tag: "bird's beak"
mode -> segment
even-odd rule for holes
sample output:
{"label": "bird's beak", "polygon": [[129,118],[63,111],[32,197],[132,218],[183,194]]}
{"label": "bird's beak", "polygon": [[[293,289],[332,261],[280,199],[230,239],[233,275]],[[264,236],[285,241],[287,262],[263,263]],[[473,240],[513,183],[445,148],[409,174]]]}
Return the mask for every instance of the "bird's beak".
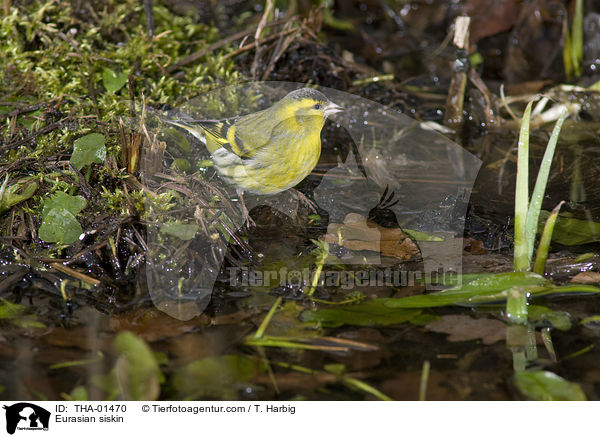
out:
{"label": "bird's beak", "polygon": [[326,107],[324,111],[324,115],[327,117],[328,116],[339,112],[344,111],[344,108],[334,103],[329,103],[327,107]]}

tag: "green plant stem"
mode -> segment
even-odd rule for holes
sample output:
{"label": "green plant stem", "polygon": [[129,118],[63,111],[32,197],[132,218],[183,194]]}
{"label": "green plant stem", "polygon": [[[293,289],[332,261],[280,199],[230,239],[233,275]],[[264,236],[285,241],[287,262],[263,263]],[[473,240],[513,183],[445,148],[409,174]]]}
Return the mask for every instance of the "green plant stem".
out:
{"label": "green plant stem", "polygon": [[[531,197],[531,201],[528,208],[525,229],[529,251],[532,253],[537,232],[539,217],[553,159],[558,139],[563,123],[567,116],[568,112],[565,107],[561,112],[552,132],[550,139],[548,142],[537,177],[535,186]],[[528,257],[531,259],[531,253]]]}
{"label": "green plant stem", "polygon": [[517,172],[515,198],[515,232],[514,255],[514,269],[517,271],[523,271],[529,268],[531,256],[526,233],[526,218],[527,220],[529,190],[528,185],[528,173],[530,117],[533,101],[530,101],[527,106],[522,119],[518,145]]}
{"label": "green plant stem", "polygon": [[573,22],[571,32],[571,52],[573,68],[575,76],[580,76],[582,73],[583,47],[583,0],[576,0],[575,5],[575,10],[573,18]]}
{"label": "green plant stem", "polygon": [[390,401],[394,400],[392,399],[375,388],[366,383],[355,378],[344,376],[344,375],[321,371],[283,362],[274,362],[273,364],[280,367],[287,368],[304,373],[309,374],[316,375],[325,373],[334,375],[341,379],[346,385],[355,390],[361,391],[372,395],[380,400]]}
{"label": "green plant stem", "polygon": [[308,296],[312,296],[314,293],[318,284],[322,271],[324,264],[326,259],[329,254],[329,247],[327,243],[322,243],[322,246],[319,250],[319,254],[317,258],[317,268],[313,277],[310,288],[307,294]]}
{"label": "green plant stem", "polygon": [[540,239],[533,270],[536,273],[543,275],[545,271],[545,268],[552,236],[556,220],[561,207],[564,202],[562,200],[553,210],[546,221],[542,235]]}
{"label": "green plant stem", "polygon": [[253,337],[253,339],[259,339],[262,337],[276,310],[283,300],[281,296],[276,299],[276,300],[269,311],[265,318],[261,323],[259,327]]}
{"label": "green plant stem", "polygon": [[423,363],[421,377],[419,392],[419,401],[425,401],[426,399],[426,394],[428,382],[430,371],[430,363],[427,359]]}
{"label": "green plant stem", "polygon": [[506,315],[511,322],[520,325],[525,325],[528,319],[527,294],[525,289],[519,287],[515,287],[510,289],[507,295],[506,311]]}

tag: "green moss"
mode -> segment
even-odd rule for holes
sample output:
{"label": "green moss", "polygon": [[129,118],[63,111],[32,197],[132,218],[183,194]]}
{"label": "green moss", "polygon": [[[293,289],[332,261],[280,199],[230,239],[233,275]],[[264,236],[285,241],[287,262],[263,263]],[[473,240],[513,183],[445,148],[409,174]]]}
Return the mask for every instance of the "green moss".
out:
{"label": "green moss", "polygon": [[[94,131],[106,136],[107,160],[116,157],[120,165],[121,143],[118,119],[130,117],[130,78],[134,83],[136,108],[140,109],[143,95],[147,106],[171,105],[176,106],[214,87],[237,82],[243,78],[234,68],[233,61],[224,56],[233,49],[229,45],[186,66],[174,75],[166,71],[169,67],[192,53],[217,41],[221,37],[215,27],[200,23],[198,17],[176,15],[160,2],[154,2],[155,36],[151,39],[147,34],[144,10],[141,2],[134,0],[102,2],[101,6],[83,4],[76,10],[73,2],[61,0],[54,2],[37,0],[13,6],[10,15],[0,18],[0,101],[18,103],[0,108],[0,113],[40,103],[49,103],[37,111],[21,114],[14,126],[10,117],[0,122],[0,144],[10,144],[29,137],[38,130],[68,117],[61,125],[47,133],[36,135],[24,145],[10,149],[0,156],[0,165],[7,165],[25,157],[34,158],[43,169],[46,159],[54,165],[69,158],[75,140]],[[101,165],[94,165],[92,178],[101,184],[94,192],[98,199],[90,199],[90,206],[111,211],[115,214],[129,214],[130,205],[120,188],[116,189],[107,181],[127,177],[124,171],[109,170]],[[68,177],[78,178],[63,165],[59,165],[62,172],[40,177],[42,193],[37,193],[26,207],[31,211],[37,211],[36,204],[55,191],[76,191]],[[165,193],[153,201],[155,213],[171,209],[174,193]],[[129,200],[133,199],[139,212],[144,210],[143,194],[129,191]],[[107,70],[120,79],[118,86],[107,80]],[[11,179],[22,175],[14,174]]]}

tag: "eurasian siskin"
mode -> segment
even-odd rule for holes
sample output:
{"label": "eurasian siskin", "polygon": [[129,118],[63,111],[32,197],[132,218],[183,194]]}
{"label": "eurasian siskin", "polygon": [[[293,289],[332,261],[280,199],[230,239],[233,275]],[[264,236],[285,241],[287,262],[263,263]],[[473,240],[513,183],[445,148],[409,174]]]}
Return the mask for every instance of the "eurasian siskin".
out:
{"label": "eurasian siskin", "polygon": [[279,193],[298,184],[313,170],[319,159],[321,151],[321,131],[328,116],[344,109],[332,102],[321,92],[308,88],[302,88],[291,92],[267,109],[246,115],[220,121],[199,121],[193,122],[167,121],[186,130],[204,143],[211,154],[215,168],[225,180],[236,187],[239,192],[249,192],[262,195]]}

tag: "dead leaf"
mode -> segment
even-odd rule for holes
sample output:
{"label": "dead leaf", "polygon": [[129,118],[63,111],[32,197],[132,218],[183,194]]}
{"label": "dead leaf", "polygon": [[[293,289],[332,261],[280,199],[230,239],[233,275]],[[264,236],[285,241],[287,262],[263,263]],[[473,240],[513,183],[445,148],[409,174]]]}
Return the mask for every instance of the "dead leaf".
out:
{"label": "dead leaf", "polygon": [[468,16],[473,17],[471,29],[471,42],[475,43],[483,38],[507,31],[514,25],[517,19],[520,7],[518,1],[514,0],[467,0],[464,6],[464,11]]}
{"label": "dead leaf", "polygon": [[165,338],[170,338],[178,336],[188,332],[196,328],[199,323],[198,317],[194,319],[184,322],[171,317],[161,311],[154,309],[144,308],[125,314],[121,314],[111,317],[109,324],[110,328],[116,332],[125,330],[130,331],[137,335],[143,340],[150,343]]}
{"label": "dead leaf", "polygon": [[449,334],[448,340],[452,342],[468,341],[470,340],[481,339],[484,344],[491,344],[504,339],[506,334],[506,325],[502,322],[498,320],[481,318],[477,319],[464,315],[445,315],[439,320],[426,325],[426,329],[435,332]]}
{"label": "dead leaf", "polygon": [[591,271],[585,271],[587,272],[582,272],[573,277],[570,282],[576,283],[587,284],[593,284],[600,283],[600,273]]}
{"label": "dead leaf", "polygon": [[418,247],[402,229],[398,228],[385,228],[371,222],[367,222],[365,217],[355,213],[349,213],[344,220],[344,224],[330,223],[326,234],[323,239],[327,242],[337,244],[354,251],[366,251],[377,252],[384,256],[394,257],[403,261],[416,261],[422,258],[421,253]]}
{"label": "dead leaf", "polygon": [[490,253],[484,246],[483,241],[477,240],[470,238],[465,239],[464,250],[474,255],[484,255]]}

